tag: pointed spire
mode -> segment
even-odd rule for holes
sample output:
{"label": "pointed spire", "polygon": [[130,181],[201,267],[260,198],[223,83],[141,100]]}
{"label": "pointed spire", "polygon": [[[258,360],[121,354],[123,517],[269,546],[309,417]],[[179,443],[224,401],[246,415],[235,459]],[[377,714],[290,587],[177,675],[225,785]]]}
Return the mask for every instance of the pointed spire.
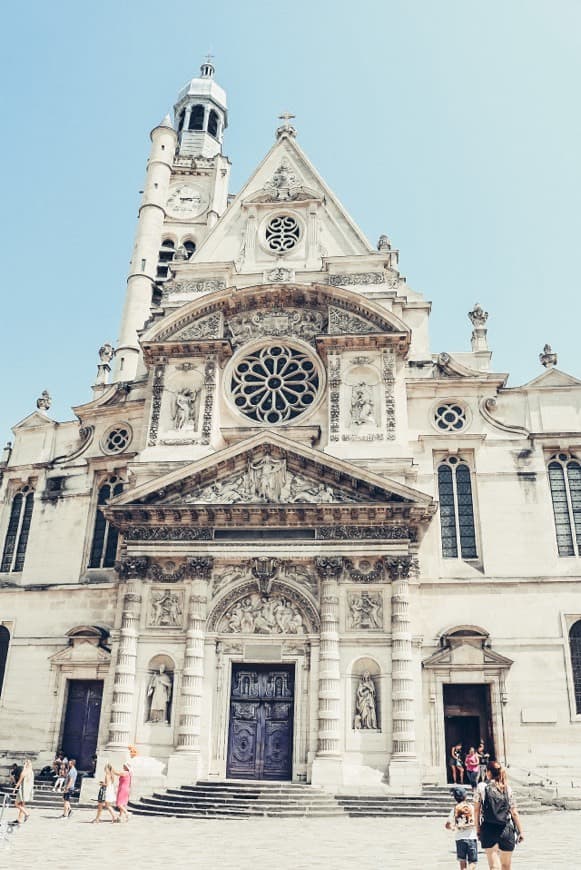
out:
{"label": "pointed spire", "polygon": [[168,113],[167,113],[162,120],[159,125],[161,127],[167,127],[171,129],[174,129],[170,114]]}

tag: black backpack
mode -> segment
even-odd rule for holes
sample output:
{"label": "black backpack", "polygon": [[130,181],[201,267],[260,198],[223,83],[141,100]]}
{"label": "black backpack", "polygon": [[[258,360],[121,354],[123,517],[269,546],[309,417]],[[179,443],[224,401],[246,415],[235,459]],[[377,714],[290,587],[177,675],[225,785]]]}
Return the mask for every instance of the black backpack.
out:
{"label": "black backpack", "polygon": [[485,795],[482,810],[482,819],[483,823],[504,827],[508,824],[511,817],[509,798],[507,789],[502,791],[491,784],[487,784],[485,788]]}

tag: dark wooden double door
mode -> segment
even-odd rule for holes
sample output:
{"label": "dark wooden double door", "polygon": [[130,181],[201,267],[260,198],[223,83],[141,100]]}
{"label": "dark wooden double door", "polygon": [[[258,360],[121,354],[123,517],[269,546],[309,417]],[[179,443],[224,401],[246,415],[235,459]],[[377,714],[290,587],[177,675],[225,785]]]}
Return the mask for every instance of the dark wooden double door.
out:
{"label": "dark wooden double door", "polygon": [[294,700],[294,665],[251,665],[233,664],[229,725],[227,772],[227,777],[262,780],[289,780],[292,775],[292,748]]}
{"label": "dark wooden double door", "polygon": [[103,687],[103,682],[99,680],[69,680],[68,694],[62,740],[62,747],[67,757],[76,759],[76,765],[79,770],[91,772],[94,767],[93,757],[96,751],[100,718]]}

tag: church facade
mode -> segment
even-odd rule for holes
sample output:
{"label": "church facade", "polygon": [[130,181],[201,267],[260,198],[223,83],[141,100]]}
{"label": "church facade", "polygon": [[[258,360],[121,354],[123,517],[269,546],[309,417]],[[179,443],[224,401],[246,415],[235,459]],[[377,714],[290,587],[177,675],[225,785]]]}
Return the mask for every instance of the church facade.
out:
{"label": "church facade", "polygon": [[105,759],[126,758],[130,745],[168,785],[222,777],[307,782],[331,789],[380,787],[403,793],[448,780],[450,748],[462,742],[463,751],[483,740],[489,753],[511,766],[515,778],[534,770],[554,779],[581,777],[581,761],[571,768],[570,749],[581,731],[581,381],[557,369],[557,355],[546,345],[535,377],[516,388],[491,367],[486,313],[478,303],[469,311],[471,350],[432,353],[429,342],[430,303],[407,285],[387,236],[372,246],[301,150],[289,115],[283,117],[273,146],[236,197],[228,193],[230,162],[221,152],[228,105],[209,61],[178,96],[174,113],[154,129],[118,344],[101,346],[91,402],[73,407],[73,421],[51,420],[49,393],[40,396],[36,410],[17,425],[0,464],[0,761],[30,755],[41,768],[61,745],[86,770]]}

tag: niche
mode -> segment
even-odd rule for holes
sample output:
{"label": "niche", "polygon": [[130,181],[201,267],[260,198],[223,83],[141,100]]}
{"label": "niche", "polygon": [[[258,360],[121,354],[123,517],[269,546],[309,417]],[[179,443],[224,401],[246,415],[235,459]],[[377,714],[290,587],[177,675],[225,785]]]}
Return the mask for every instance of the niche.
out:
{"label": "niche", "polygon": [[381,731],[381,722],[380,667],[377,661],[370,657],[362,657],[354,662],[351,674],[352,720],[352,730],[363,733]]}

